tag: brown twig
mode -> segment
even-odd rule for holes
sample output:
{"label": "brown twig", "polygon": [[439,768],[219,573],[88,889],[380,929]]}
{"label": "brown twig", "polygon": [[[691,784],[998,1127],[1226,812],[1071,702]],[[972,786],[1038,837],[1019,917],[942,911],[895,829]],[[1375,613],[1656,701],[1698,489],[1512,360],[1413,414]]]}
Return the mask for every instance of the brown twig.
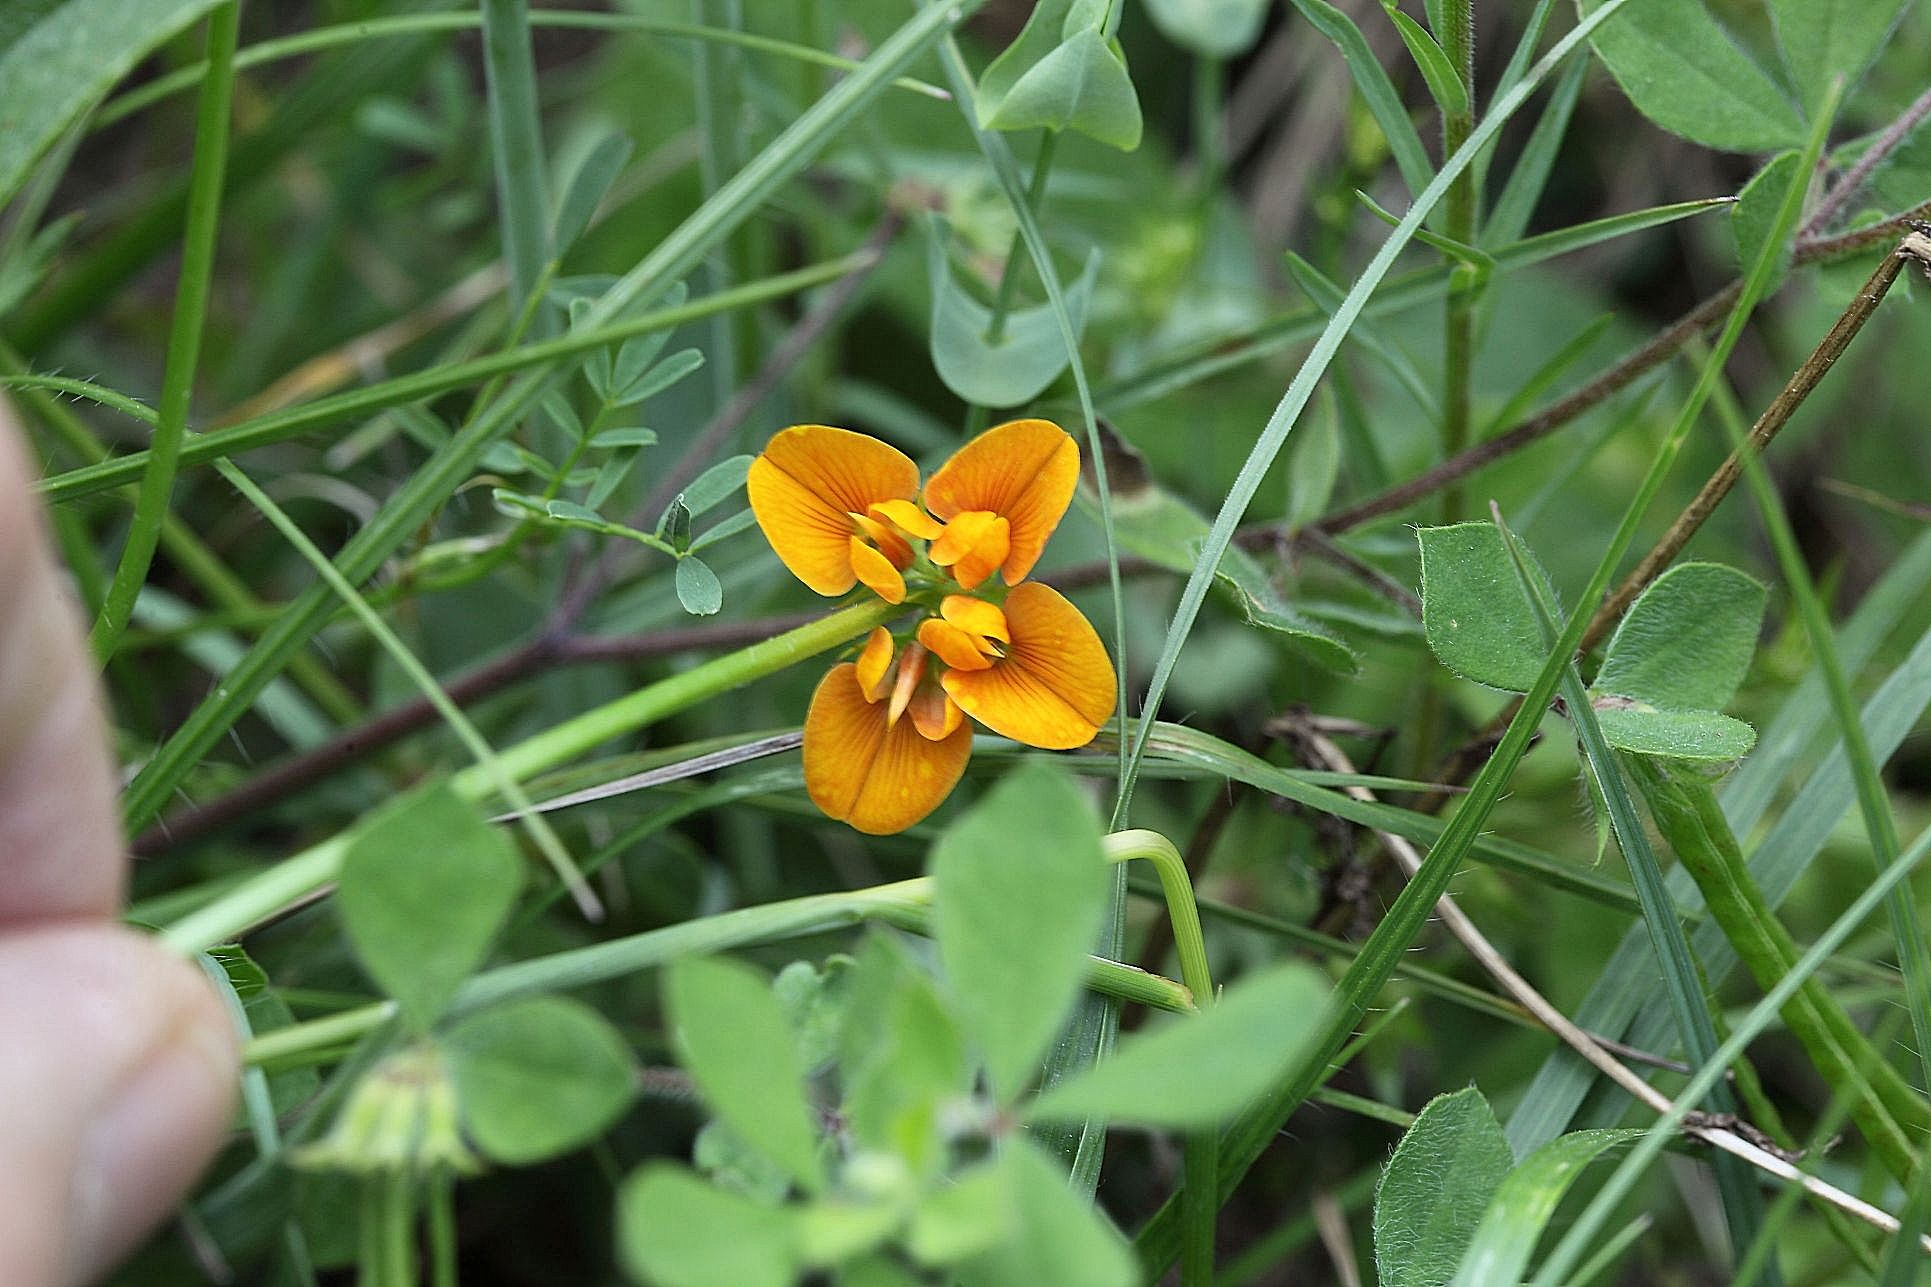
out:
{"label": "brown twig", "polygon": [[[280,801],[436,722],[438,713],[426,699],[415,699],[392,708],[308,751],[286,758],[212,801],[173,812],[136,837],[130,846],[137,857],[149,857],[242,819],[254,811]],[[466,706],[550,667],[601,662],[646,660],[695,650],[738,646],[767,638],[812,618],[810,613],[737,622],[711,623],[628,636],[543,637],[516,647],[446,683],[443,689],[458,706]]]}
{"label": "brown twig", "polygon": [[[1653,1112],[1664,1114],[1673,1108],[1672,1100],[1622,1063],[1521,976],[1451,897],[1444,893],[1435,906],[1442,923],[1500,989],[1592,1067]],[[1798,1169],[1790,1159],[1772,1152],[1748,1137],[1758,1133],[1731,1119],[1691,1111],[1680,1124],[1684,1134],[1802,1188],[1807,1195],[1893,1234],[1900,1228],[1894,1216]],[[1352,763],[1336,744],[1315,731],[1302,730],[1299,737],[1332,771],[1354,772]],[[1422,865],[1423,858],[1404,837],[1376,832],[1410,880]],[[1348,787],[1346,793],[1360,800],[1373,801],[1373,793],[1362,787]],[[1920,1245],[1931,1251],[1931,1237],[1920,1237]]]}
{"label": "brown twig", "polygon": [[1838,182],[1820,201],[1816,209],[1802,227],[1800,236],[1814,235],[1822,230],[1863,187],[1873,173],[1931,114],[1931,89],[1927,89],[1889,126],[1873,142]]}
{"label": "brown twig", "polygon": [[[1910,254],[1903,246],[1896,253],[1885,256],[1853,300],[1752,426],[1746,442],[1752,454],[1761,454],[1813,392],[1873,314],[1894,283]],[[1601,641],[1643,589],[1670,564],[1732,489],[1743,471],[1743,455],[1734,450],[1710,477],[1665,533],[1620,585],[1601,603],[1582,639],[1581,648],[1585,653]]]}
{"label": "brown twig", "polygon": [[[1907,260],[1931,265],[1931,244],[1918,248],[1925,236],[1914,231],[1882,262],[1836,322],[1751,429],[1750,442],[1760,452],[1807,399],[1869,319]],[[1741,459],[1733,452],[1719,467],[1635,569],[1597,609],[1582,639],[1581,650],[1586,652],[1604,638],[1643,589],[1663,571],[1700,528],[1741,475]],[[1512,701],[1479,731],[1457,748],[1435,778],[1447,783],[1461,783],[1485,761],[1520,705]],[[1436,791],[1415,805],[1426,812],[1440,806],[1448,797]]]}
{"label": "brown twig", "polygon": [[[1702,302],[1591,381],[1514,426],[1443,461],[1422,474],[1320,519],[1313,527],[1331,536],[1404,508],[1548,436],[1631,385],[1725,316],[1736,300],[1742,284],[1734,282]],[[1799,238],[1793,252],[1793,263],[1800,265],[1841,258],[1895,238],[1931,212],[1931,201],[1908,212],[1837,236]]]}

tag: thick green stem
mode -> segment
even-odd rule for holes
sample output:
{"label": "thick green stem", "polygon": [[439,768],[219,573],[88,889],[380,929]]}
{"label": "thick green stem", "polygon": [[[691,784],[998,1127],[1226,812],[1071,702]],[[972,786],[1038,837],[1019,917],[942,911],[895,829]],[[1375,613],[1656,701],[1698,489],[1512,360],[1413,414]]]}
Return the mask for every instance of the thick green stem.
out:
{"label": "thick green stem", "polygon": [[[1141,858],[1153,864],[1163,890],[1183,979],[1201,1009],[1213,1004],[1214,991],[1199,915],[1184,858],[1168,838],[1151,830],[1129,830],[1108,835],[1104,843],[1108,858],[1118,864]],[[1214,1259],[1218,1208],[1219,1135],[1214,1128],[1188,1134],[1183,1143],[1180,1268],[1182,1287],[1210,1287],[1214,1280]]]}
{"label": "thick green stem", "polygon": [[[1472,281],[1462,280],[1451,286],[1444,317],[1444,368],[1442,440],[1444,457],[1454,457],[1468,445],[1471,417],[1476,293]],[[1473,0],[1444,0],[1440,44],[1463,82],[1468,108],[1443,115],[1443,156],[1452,156],[1465,145],[1474,126],[1474,34]],[[1475,242],[1478,198],[1478,168],[1471,166],[1460,174],[1448,192],[1444,212],[1445,236],[1465,246]],[[1453,523],[1463,516],[1464,494],[1457,484],[1443,492],[1444,521]]]}
{"label": "thick green stem", "polygon": [[216,237],[227,158],[234,81],[233,66],[239,31],[239,0],[231,0],[210,15],[207,41],[209,72],[201,88],[185,232],[157,423],[128,538],[89,641],[98,660],[111,659],[151,566],[165,520],[169,514],[178,459],[184,438],[213,270]]}
{"label": "thick green stem", "polygon": [[[466,799],[479,800],[495,789],[497,772],[519,783],[566,762],[611,739],[632,733],[661,719],[863,635],[898,612],[894,606],[875,600],[840,610],[811,623],[665,679],[578,716],[499,753],[493,766],[475,765],[453,777],[453,788]],[[334,880],[353,833],[347,831],[276,864],[212,903],[165,928],[162,940],[183,953],[197,952],[227,940],[321,890]]]}
{"label": "thick green stem", "polygon": [[[1712,789],[1638,757],[1627,758],[1659,828],[1704,895],[1709,910],[1759,985],[1768,989],[1790,972],[1801,953],[1751,879],[1740,849]],[[1829,1083],[1852,1089],[1850,1111],[1867,1140],[1896,1180],[1907,1181],[1916,1168],[1912,1142],[1931,1130],[1931,1110],[1870,1044],[1822,982],[1807,979],[1783,1010],[1783,1019]]]}
{"label": "thick green stem", "polygon": [[[451,1008],[459,1012],[528,993],[580,988],[654,968],[676,959],[834,931],[875,920],[923,933],[929,931],[930,878],[919,878],[853,891],[810,896],[731,911],[502,967],[474,977],[459,992]],[[383,1002],[272,1031],[248,1043],[243,1056],[248,1064],[278,1067],[310,1062],[347,1046],[389,1020],[395,1013],[393,1003]],[[1174,981],[1099,957],[1088,961],[1088,983],[1094,990],[1171,1011],[1189,1011],[1195,1002],[1191,991]]]}

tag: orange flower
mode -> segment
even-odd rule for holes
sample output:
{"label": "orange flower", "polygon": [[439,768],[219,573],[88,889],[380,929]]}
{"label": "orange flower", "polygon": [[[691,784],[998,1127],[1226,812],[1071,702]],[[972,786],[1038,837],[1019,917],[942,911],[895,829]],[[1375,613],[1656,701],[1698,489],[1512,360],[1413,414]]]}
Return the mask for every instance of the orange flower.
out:
{"label": "orange flower", "polygon": [[920,488],[914,463],[891,446],[861,434],[821,425],[795,426],[777,433],[750,469],[749,492],[754,516],[783,563],[820,595],[842,594],[861,581],[887,601],[918,610],[914,628],[898,638],[881,626],[873,630],[855,662],[834,666],[814,693],[803,733],[807,792],[825,813],[873,835],[901,831],[927,816],[956,786],[971,750],[969,716],[992,731],[1035,747],[1067,750],[1087,744],[1115,709],[1115,675],[1103,643],[1078,609],[1051,587],[1025,581],[1070,503],[1080,467],[1077,444],[1055,424],[1024,419],[995,427],[966,444]]}

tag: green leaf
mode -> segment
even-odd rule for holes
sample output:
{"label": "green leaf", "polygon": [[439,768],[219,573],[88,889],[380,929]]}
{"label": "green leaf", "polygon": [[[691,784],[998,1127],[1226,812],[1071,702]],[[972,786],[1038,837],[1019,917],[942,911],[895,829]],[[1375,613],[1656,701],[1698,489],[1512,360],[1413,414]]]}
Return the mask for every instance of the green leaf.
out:
{"label": "green leaf", "polygon": [[1195,1128],[1211,1126],[1232,1115],[1279,1078],[1304,1053],[1323,1020],[1328,989],[1323,979],[1307,965],[1287,962],[1242,980],[1199,1015],[1175,1016],[1147,1034],[1125,1040],[1113,1056],[1042,1093],[1026,1111],[1028,1120],[1077,1121],[1092,1117],[1158,1127]]}
{"label": "green leaf", "polygon": [[507,1001],[462,1017],[448,1029],[440,1043],[449,1059],[465,1130],[482,1151],[497,1161],[513,1165],[533,1163],[573,1150],[595,1139],[619,1119],[636,1094],[636,1061],[618,1031],[595,1010],[576,1000],[539,996]]}
{"label": "green leaf", "polygon": [[1765,586],[1743,573],[1721,564],[1686,563],[1669,569],[1646,589],[1627,612],[1610,641],[1594,687],[1602,692],[1623,696],[1651,706],[1681,710],[1718,710],[1727,705],[1745,676],[1754,653],[1766,599]]}
{"label": "green leaf", "polygon": [[705,513],[743,488],[755,457],[748,455],[736,455],[715,463],[698,475],[680,494],[680,499],[693,517]]}
{"label": "green leaf", "polygon": [[[1635,106],[1662,128],[1698,143],[1727,151],[1762,152],[1803,145],[1806,134],[1804,121],[1781,88],[1735,42],[1730,33],[1717,23],[1701,0],[1667,0],[1663,3],[1633,3],[1603,25],[1593,38],[1594,47]],[[1578,0],[1579,11],[1585,16],[1601,6],[1602,0]]]}
{"label": "green leaf", "polygon": [[479,966],[515,903],[521,879],[521,862],[509,840],[440,781],[399,798],[372,816],[356,832],[343,859],[336,903],[350,942],[370,977],[396,1002],[406,1023],[418,1031],[426,1030],[441,1013],[457,987]]}
{"label": "green leaf", "polygon": [[1342,53],[1356,88],[1383,135],[1411,194],[1420,194],[1433,176],[1433,168],[1402,98],[1358,26],[1348,14],[1327,0],[1292,0],[1297,10]]}
{"label": "green leaf", "polygon": [[1490,1287],[1494,1284],[1520,1282],[1535,1245],[1564,1193],[1587,1165],[1604,1152],[1644,1133],[1635,1129],[1579,1131],[1556,1138],[1535,1151],[1505,1177],[1486,1207],[1453,1281],[1454,1287]]}
{"label": "green leaf", "polygon": [[1247,53],[1257,40],[1269,6],[1268,0],[1146,0],[1147,12],[1164,36],[1176,44],[1193,52],[1214,59],[1229,59]]}
{"label": "green leaf", "polygon": [[591,449],[603,450],[627,447],[638,448],[656,445],[658,437],[655,431],[642,427],[618,427],[598,432],[590,441]]}
{"label": "green leaf", "polygon": [[0,123],[0,209],[14,196],[38,160],[87,111],[146,56],[214,8],[220,0],[25,0],[14,13],[0,16],[0,86],[4,86],[4,121]]}
{"label": "green leaf", "polygon": [[688,549],[691,539],[691,512],[680,495],[673,500],[660,520],[656,531],[680,556]]}
{"label": "green leaf", "polygon": [[675,573],[675,590],[681,606],[692,615],[713,615],[722,608],[723,590],[720,580],[708,565],[693,555],[687,555],[677,561]]}
{"label": "green leaf", "polygon": [[1421,551],[1424,632],[1431,649],[1443,664],[1462,677],[1505,691],[1525,692],[1533,683],[1547,656],[1542,636],[1499,531],[1490,523],[1471,522],[1449,526],[1421,528],[1417,533]]}
{"label": "green leaf", "polygon": [[560,258],[569,251],[587,227],[596,210],[629,160],[633,151],[632,141],[625,135],[613,132],[600,138],[585,155],[563,191],[553,229],[552,240],[553,253]]}
{"label": "green leaf", "polygon": [[[613,386],[607,404],[613,408],[620,408],[642,402],[671,386],[702,367],[705,361],[703,354],[697,349],[687,348],[672,354],[626,383],[616,383],[620,372],[614,368],[612,374]],[[624,356],[619,352],[619,365]]]}
{"label": "green leaf", "polygon": [[747,508],[718,521],[693,540],[688,550],[694,553],[718,541],[748,530],[754,526],[756,521],[755,514]]}
{"label": "green leaf", "polygon": [[981,129],[989,129],[991,117],[1018,80],[1061,44],[1072,7],[1072,0],[1040,0],[1033,7],[1022,30],[1012,43],[989,63],[976,83],[974,104],[975,115]]}
{"label": "green leaf", "polygon": [[553,499],[544,504],[544,512],[552,518],[602,526],[609,522],[602,515],[582,504],[562,499]]}
{"label": "green leaf", "polygon": [[1602,704],[1621,700],[1612,696],[1594,698],[1594,707],[1605,741],[1618,749],[1635,753],[1696,760],[1725,761],[1741,759],[1755,743],[1755,733],[1751,726],[1728,716],[1705,710],[1666,710],[1642,706],[1624,707]]}
{"label": "green leaf", "polygon": [[994,1165],[1005,1173],[1005,1188],[1012,1204],[1007,1241],[965,1265],[958,1280],[967,1287],[1122,1287],[1141,1282],[1139,1265],[1124,1239],[1090,1202],[1072,1192],[1064,1172],[1028,1139],[1014,1138]]}
{"label": "green leaf", "polygon": [[714,1113],[812,1193],[822,1188],[824,1181],[813,1114],[806,1099],[797,1049],[768,980],[754,968],[728,958],[704,958],[680,960],[667,970],[664,982],[665,1005],[680,1063],[692,1077]]}
{"label": "green leaf", "polygon": [[[1780,207],[1802,158],[1800,152],[1791,149],[1772,159],[1744,187],[1730,216],[1730,226],[1737,252],[1739,265],[1744,269],[1755,263],[1774,227]],[[1787,244],[1779,250],[1779,264],[1767,289],[1774,291],[1787,274],[1791,258],[1791,247]]]}
{"label": "green leaf", "polygon": [[1458,70],[1428,31],[1388,0],[1384,0],[1384,9],[1396,28],[1421,73],[1437,105],[1444,115],[1466,115],[1470,109],[1469,94]]}
{"label": "green leaf", "polygon": [[839,1068],[846,1095],[842,1111],[853,1139],[864,1147],[895,1154],[918,1176],[934,1176],[946,1160],[944,1113],[949,1105],[967,1098],[971,1077],[962,1040],[930,977],[894,939],[878,934],[869,938],[850,974],[840,1045]]}
{"label": "green leaf", "polygon": [[[1019,76],[981,119],[982,128],[1006,131],[1041,128],[1058,131],[1070,128],[1126,152],[1138,147],[1144,129],[1140,106],[1122,54],[1098,31],[1088,27],[1069,36]],[[984,84],[980,87],[980,108],[988,108]]]}
{"label": "green leaf", "polygon": [[810,1266],[836,1265],[874,1250],[894,1232],[903,1219],[903,1212],[896,1203],[857,1200],[846,1196],[818,1201],[798,1210],[795,1225],[798,1257]]}
{"label": "green leaf", "polygon": [[[928,256],[928,274],[932,298],[930,342],[934,368],[950,390],[965,401],[988,407],[1010,407],[1036,399],[1067,367],[1070,359],[1050,303],[1008,310],[999,340],[988,340],[994,313],[956,281],[946,249],[947,225],[936,215],[932,220]],[[1082,275],[1067,289],[1067,304],[1075,334],[1081,332],[1099,266],[1098,250],[1089,255]]]}
{"label": "green leaf", "polygon": [[1784,62],[1798,86],[1805,104],[1814,111],[1837,76],[1844,76],[1847,90],[1860,80],[1912,4],[1914,0],[1768,0]]}
{"label": "green leaf", "polygon": [[1011,1188],[1011,1168],[994,1161],[967,1169],[950,1182],[926,1194],[914,1212],[905,1237],[906,1250],[923,1265],[946,1266],[979,1254],[1008,1238],[1014,1215]]}
{"label": "green leaf", "polygon": [[626,1181],[618,1196],[619,1246],[623,1260],[635,1276],[658,1287],[789,1287],[796,1273],[792,1213],[716,1188],[675,1163],[653,1162],[641,1168]]}
{"label": "green leaf", "polygon": [[1009,1104],[1029,1080],[1074,999],[1104,911],[1107,872],[1099,821],[1082,788],[1063,767],[1035,762],[1009,774],[943,834],[932,852],[936,935],[960,1025],[984,1057],[993,1094]]}
{"label": "green leaf", "polygon": [[[1148,475],[1144,458],[1113,431],[1101,426],[1109,461],[1115,535],[1122,550],[1183,574],[1192,572],[1200,560],[1200,549],[1209,532],[1209,522],[1182,499],[1160,487]],[[1283,601],[1264,568],[1244,550],[1230,546],[1218,567],[1215,584],[1234,604],[1248,623],[1278,636],[1315,663],[1339,673],[1352,674],[1359,660],[1351,646]],[[1089,488],[1081,487],[1075,498],[1090,514],[1098,511]]]}
{"label": "green leaf", "polygon": [[1381,1287],[1437,1287],[1452,1277],[1490,1198],[1515,1163],[1504,1134],[1483,1094],[1473,1086],[1432,1099],[1403,1135],[1381,1175],[1376,1191],[1373,1228],[1377,1277]]}
{"label": "green leaf", "polygon": [[1287,467],[1288,493],[1285,520],[1290,531],[1296,531],[1319,518],[1327,511],[1338,478],[1342,454],[1338,413],[1332,394],[1325,387],[1317,402],[1316,413],[1304,429],[1300,439],[1290,447]]}

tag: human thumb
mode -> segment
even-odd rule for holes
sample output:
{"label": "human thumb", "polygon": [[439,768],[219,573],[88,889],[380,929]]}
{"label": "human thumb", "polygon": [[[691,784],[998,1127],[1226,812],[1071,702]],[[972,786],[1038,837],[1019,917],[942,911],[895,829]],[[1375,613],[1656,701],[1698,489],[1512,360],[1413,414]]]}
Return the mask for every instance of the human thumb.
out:
{"label": "human thumb", "polygon": [[0,1283],[23,1287],[87,1282],[111,1267],[169,1212],[199,1171],[228,1124],[237,1051],[230,1023],[213,991],[193,967],[139,933],[107,924],[55,923],[0,933]]}

